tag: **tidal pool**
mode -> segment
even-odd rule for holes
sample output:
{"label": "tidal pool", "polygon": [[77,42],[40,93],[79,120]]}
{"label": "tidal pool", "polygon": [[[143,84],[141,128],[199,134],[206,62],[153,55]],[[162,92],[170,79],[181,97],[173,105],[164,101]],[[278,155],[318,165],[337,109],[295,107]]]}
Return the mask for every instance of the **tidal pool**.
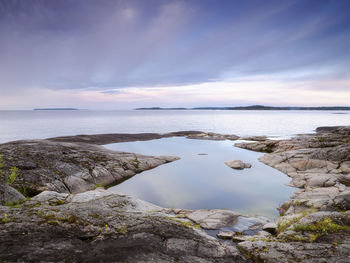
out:
{"label": "tidal pool", "polygon": [[[273,218],[278,216],[277,207],[291,196],[296,189],[285,185],[291,179],[284,174],[258,161],[263,154],[242,149],[233,146],[233,141],[221,141],[195,140],[178,137],[153,140],[111,144],[104,146],[113,150],[131,152],[147,155],[172,155],[180,157],[181,159],[141,173],[109,189],[116,192],[134,196],[163,207],[191,209],[228,209],[250,214],[258,214]],[[223,163],[233,159],[238,159],[252,164],[252,168],[241,170],[233,170]]]}

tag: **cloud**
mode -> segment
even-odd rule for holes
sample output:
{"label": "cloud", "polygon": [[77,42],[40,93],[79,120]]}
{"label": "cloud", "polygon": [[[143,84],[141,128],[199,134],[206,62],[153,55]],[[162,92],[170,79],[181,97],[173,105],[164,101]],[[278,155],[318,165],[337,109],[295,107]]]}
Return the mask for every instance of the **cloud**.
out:
{"label": "cloud", "polygon": [[[151,87],[165,87],[169,90],[186,89],[189,94],[193,86],[212,82],[216,89],[220,89],[220,83],[254,82],[257,76],[273,76],[275,83],[284,84],[280,89],[300,91],[346,92],[348,88],[350,54],[347,49],[350,38],[350,3],[346,1],[266,1],[263,6],[257,1],[222,1],[218,4],[211,1],[180,1],[160,0],[138,1],[86,0],[48,1],[42,0],[12,1],[0,0],[0,36],[6,36],[0,39],[0,93],[5,94],[14,92],[19,96],[27,96],[29,89],[32,93],[46,89],[60,92],[66,96],[69,92],[85,99],[94,94],[100,99],[108,100],[108,96],[115,95],[128,101],[135,90],[150,89],[147,94],[158,95]],[[194,90],[190,98],[198,98],[198,103],[203,103],[203,91]],[[241,86],[234,85],[230,88],[237,93],[242,93]],[[268,92],[268,87],[261,85],[258,95]],[[1,98],[0,105],[8,105]]]}

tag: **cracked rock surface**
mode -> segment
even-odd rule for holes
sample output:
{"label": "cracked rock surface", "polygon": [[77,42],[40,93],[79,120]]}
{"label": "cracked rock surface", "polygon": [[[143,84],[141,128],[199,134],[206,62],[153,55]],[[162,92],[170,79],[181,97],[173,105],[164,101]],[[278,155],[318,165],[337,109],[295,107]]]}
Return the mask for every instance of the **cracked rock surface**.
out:
{"label": "cracked rock surface", "polygon": [[27,201],[17,208],[11,208],[4,206],[0,206],[0,215],[6,214],[7,219],[0,224],[0,260],[8,262],[133,262],[247,262],[247,259],[243,257],[233,243],[226,243],[209,236],[202,230],[195,227],[190,221],[176,216],[172,211],[129,196],[120,195],[103,189],[98,189],[72,195],[50,191],[46,191]]}
{"label": "cracked rock surface", "polygon": [[73,142],[58,142],[47,140],[28,140],[5,143],[0,145],[0,152],[3,156],[5,165],[4,170],[7,170],[14,166],[18,168],[18,176],[15,182],[12,186],[28,196],[32,196],[39,193],[44,190],[51,190],[59,192],[72,193],[77,193],[93,189],[97,185],[104,185],[106,186],[116,184],[141,172],[178,159],[178,157],[166,156],[153,157],[130,153],[113,151],[97,145]]}

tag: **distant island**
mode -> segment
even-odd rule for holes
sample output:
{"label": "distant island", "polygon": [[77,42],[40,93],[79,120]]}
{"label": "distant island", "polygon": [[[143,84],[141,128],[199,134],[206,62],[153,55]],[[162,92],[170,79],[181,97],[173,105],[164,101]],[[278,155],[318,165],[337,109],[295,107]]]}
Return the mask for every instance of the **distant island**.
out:
{"label": "distant island", "polygon": [[345,111],[350,110],[350,107],[344,106],[335,106],[307,107],[276,107],[272,106],[256,105],[251,105],[253,106],[249,106],[227,107],[199,107],[187,108],[181,107],[171,108],[153,107],[149,107],[137,108],[134,110],[347,110]]}
{"label": "distant island", "polygon": [[51,110],[58,111],[62,110],[67,111],[76,110],[80,110],[76,108],[34,108],[33,110],[37,111],[42,110]]}

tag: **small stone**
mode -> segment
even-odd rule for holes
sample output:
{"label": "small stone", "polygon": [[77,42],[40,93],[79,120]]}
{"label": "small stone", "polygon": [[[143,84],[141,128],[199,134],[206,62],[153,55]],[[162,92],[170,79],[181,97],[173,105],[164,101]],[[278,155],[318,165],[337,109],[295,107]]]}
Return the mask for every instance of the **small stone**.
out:
{"label": "small stone", "polygon": [[235,235],[232,237],[232,241],[235,242],[242,242],[250,240],[251,237],[247,236],[239,235]]}
{"label": "small stone", "polygon": [[225,239],[232,239],[233,237],[236,233],[232,231],[220,231],[217,235],[218,238]]}
{"label": "small stone", "polygon": [[245,163],[240,160],[232,160],[224,163],[232,169],[236,169],[240,170],[246,168],[251,168],[252,165],[249,163]]}

